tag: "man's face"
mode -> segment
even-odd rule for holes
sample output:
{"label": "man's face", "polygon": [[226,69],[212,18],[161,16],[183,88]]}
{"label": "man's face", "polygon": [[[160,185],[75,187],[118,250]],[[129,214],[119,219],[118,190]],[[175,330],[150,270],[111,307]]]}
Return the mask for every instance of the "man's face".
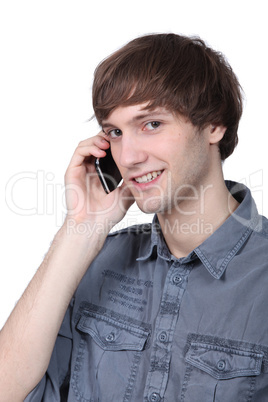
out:
{"label": "man's face", "polygon": [[134,197],[140,209],[147,213],[174,213],[179,206],[183,202],[190,197],[196,196],[201,185],[205,185],[210,173],[209,128],[200,131],[182,117],[176,116],[162,107],[152,111],[143,109],[145,104],[116,108],[102,124],[104,132],[108,135],[114,159],[119,168],[125,183],[129,186]]}

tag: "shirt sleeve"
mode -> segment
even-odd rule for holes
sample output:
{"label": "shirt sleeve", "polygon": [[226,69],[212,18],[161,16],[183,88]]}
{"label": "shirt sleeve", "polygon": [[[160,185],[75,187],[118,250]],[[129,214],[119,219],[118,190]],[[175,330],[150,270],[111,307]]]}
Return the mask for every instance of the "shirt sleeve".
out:
{"label": "shirt sleeve", "polygon": [[71,325],[72,307],[73,303],[71,303],[66,313],[58,335],[47,371],[45,375],[40,382],[31,392],[24,401],[27,402],[63,402],[67,400],[69,387],[70,366],[72,349],[72,334]]}

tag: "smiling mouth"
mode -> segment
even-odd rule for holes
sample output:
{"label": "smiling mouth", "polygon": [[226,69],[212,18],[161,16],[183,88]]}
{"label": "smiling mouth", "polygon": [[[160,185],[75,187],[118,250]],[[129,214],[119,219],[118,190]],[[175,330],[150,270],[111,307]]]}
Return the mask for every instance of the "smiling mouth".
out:
{"label": "smiling mouth", "polygon": [[158,170],[160,171],[154,171],[142,176],[134,178],[134,182],[135,181],[138,183],[147,183],[152,181],[158,177],[162,172],[162,171]]}

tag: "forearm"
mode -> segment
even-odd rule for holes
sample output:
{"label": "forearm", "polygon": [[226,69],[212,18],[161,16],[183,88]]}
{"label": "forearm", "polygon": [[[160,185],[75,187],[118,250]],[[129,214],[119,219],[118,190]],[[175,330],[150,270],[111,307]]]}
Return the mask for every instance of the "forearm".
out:
{"label": "forearm", "polygon": [[66,219],[65,223],[56,236],[42,264],[19,301],[0,334],[0,402],[15,402],[23,401],[28,394],[40,381],[47,369],[59,329],[70,301],[78,285],[90,264],[102,247],[109,230],[123,218],[126,212],[134,200],[130,191],[124,184],[106,196],[95,172],[94,158],[105,157],[105,152],[109,147],[109,143],[103,137],[103,133],[83,141],[76,148],[65,175],[66,193],[66,203],[68,215],[74,219]]}
{"label": "forearm", "polygon": [[90,240],[85,236],[80,234],[73,230],[69,234],[66,222],[56,236],[42,264],[19,301],[0,334],[0,386],[1,392],[0,401],[15,401],[23,400],[30,391],[40,380],[47,369],[56,338],[66,310],[73,295],[88,266],[95,257],[103,245],[106,236],[95,233],[91,234]]}

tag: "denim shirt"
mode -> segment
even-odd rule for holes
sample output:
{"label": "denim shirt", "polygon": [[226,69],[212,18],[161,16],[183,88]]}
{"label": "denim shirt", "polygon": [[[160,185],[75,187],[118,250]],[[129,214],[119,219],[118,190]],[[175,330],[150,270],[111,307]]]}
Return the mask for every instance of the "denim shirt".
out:
{"label": "denim shirt", "polygon": [[213,402],[268,402],[268,263],[267,259],[268,241],[268,221],[259,215],[249,190],[245,187],[229,181],[227,186],[240,203],[238,208],[219,229],[186,257],[178,259],[171,255],[162,236],[157,219],[151,224],[139,225],[110,234],[103,248],[86,273],[73,298],[61,327],[46,375],[25,401],[112,402],[159,402]]}

